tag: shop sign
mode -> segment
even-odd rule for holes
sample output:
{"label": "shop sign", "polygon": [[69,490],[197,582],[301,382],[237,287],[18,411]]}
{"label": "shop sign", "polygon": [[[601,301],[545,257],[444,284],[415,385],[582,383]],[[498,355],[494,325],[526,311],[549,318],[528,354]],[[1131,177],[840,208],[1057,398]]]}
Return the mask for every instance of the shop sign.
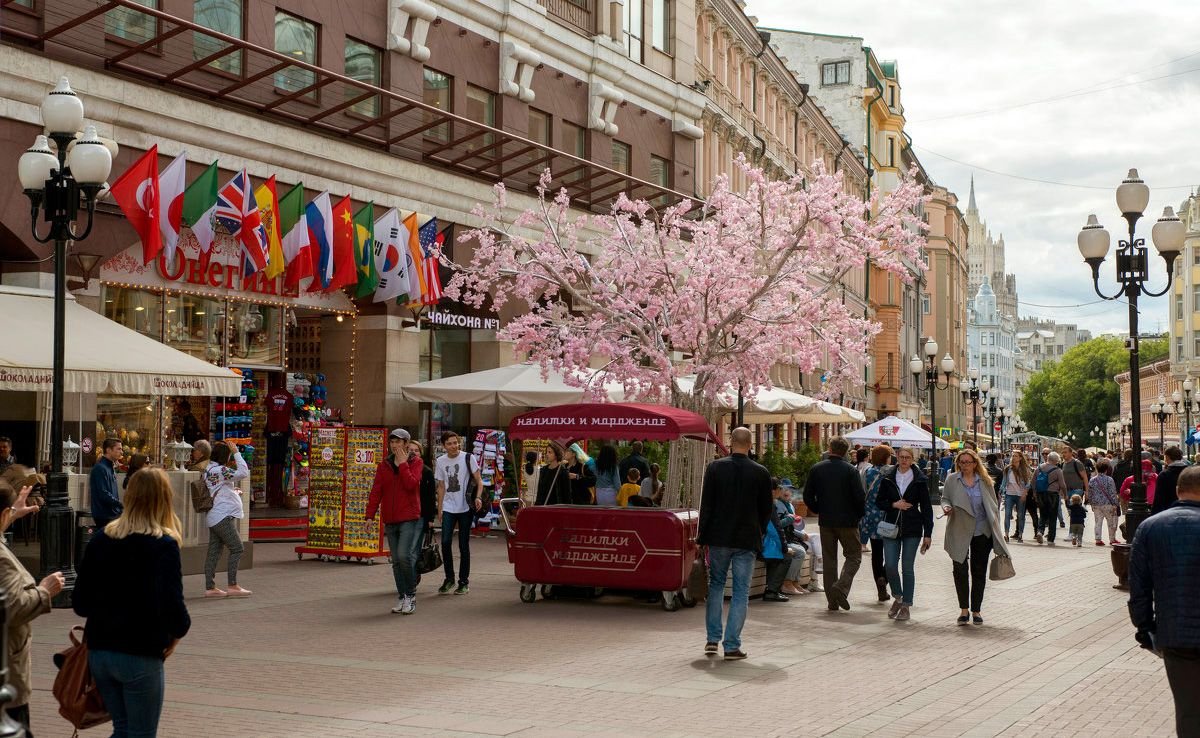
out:
{"label": "shop sign", "polygon": [[426,314],[425,318],[431,326],[489,330],[498,330],[502,327],[501,322],[497,317],[474,314],[459,309],[460,305],[432,307]]}
{"label": "shop sign", "polygon": [[635,571],[646,555],[646,547],[635,530],[603,530],[568,528],[551,528],[543,545],[543,550],[551,566],[559,568],[594,569],[613,571]]}

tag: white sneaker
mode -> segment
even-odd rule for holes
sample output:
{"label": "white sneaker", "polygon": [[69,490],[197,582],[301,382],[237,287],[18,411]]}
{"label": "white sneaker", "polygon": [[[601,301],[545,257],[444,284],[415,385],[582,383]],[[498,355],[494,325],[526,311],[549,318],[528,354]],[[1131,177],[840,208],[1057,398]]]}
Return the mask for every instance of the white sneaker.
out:
{"label": "white sneaker", "polygon": [[409,596],[404,598],[403,599],[401,613],[408,615],[415,613],[415,596]]}
{"label": "white sneaker", "polygon": [[391,608],[391,612],[395,614],[399,614],[404,613],[407,606],[407,597],[399,597],[395,606]]}

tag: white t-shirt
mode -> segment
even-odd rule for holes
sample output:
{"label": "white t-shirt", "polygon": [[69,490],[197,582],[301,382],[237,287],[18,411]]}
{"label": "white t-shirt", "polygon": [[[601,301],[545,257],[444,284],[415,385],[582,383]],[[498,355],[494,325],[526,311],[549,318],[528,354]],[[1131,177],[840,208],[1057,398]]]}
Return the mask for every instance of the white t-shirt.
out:
{"label": "white t-shirt", "polygon": [[460,451],[453,459],[448,455],[442,455],[435,461],[435,480],[444,485],[442,508],[444,513],[463,513],[473,508],[473,499],[468,506],[466,492],[471,476],[478,471],[478,466],[473,456]]}
{"label": "white t-shirt", "polygon": [[907,472],[898,470],[896,476],[896,480],[901,496],[905,494],[908,487],[911,483],[915,475],[911,467]]}

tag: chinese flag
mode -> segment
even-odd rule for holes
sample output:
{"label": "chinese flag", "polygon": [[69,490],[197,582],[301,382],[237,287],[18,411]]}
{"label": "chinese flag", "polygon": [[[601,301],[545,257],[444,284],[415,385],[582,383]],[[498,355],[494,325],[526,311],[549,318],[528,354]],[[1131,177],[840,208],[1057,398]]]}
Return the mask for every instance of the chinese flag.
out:
{"label": "chinese flag", "polygon": [[159,204],[160,194],[157,161],[157,145],[153,146],[116,180],[110,187],[111,194],[142,241],[144,262],[148,264],[156,258],[162,249]]}
{"label": "chinese flag", "polygon": [[350,197],[345,195],[333,208],[333,243],[334,275],[325,292],[333,291],[349,285],[356,285],[358,280],[357,264],[355,260],[353,215]]}

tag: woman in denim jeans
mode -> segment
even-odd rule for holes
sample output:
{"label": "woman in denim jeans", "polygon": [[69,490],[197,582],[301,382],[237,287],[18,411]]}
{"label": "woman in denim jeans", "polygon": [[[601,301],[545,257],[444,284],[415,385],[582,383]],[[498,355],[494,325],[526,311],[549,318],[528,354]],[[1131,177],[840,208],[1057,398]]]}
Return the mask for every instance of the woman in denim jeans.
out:
{"label": "woman in denim jeans", "polygon": [[915,454],[911,448],[903,447],[897,453],[898,465],[886,471],[881,477],[876,502],[879,508],[885,511],[884,520],[899,526],[899,535],[895,538],[883,538],[886,572],[894,600],[887,616],[901,622],[909,620],[915,587],[915,560],[918,550],[924,555],[930,547],[933,528],[933,513],[926,476],[913,464]]}
{"label": "woman in denim jeans", "polygon": [[181,524],[173,509],[173,495],[167,475],[161,470],[147,467],[132,476],[124,498],[124,509],[120,517],[98,532],[85,549],[73,595],[74,613],[86,618],[85,634],[89,650],[88,665],[107,710],[113,716],[113,738],[151,738],[157,734],[165,687],[164,661],[190,628],[190,618],[183,598],[180,555]]}
{"label": "woman in denim jeans", "polygon": [[1005,541],[1009,540],[1011,522],[1014,509],[1017,511],[1016,542],[1022,542],[1025,523],[1025,511],[1032,489],[1034,474],[1022,451],[1013,450],[1010,463],[1002,472],[1001,483],[1004,494],[1005,516]]}

